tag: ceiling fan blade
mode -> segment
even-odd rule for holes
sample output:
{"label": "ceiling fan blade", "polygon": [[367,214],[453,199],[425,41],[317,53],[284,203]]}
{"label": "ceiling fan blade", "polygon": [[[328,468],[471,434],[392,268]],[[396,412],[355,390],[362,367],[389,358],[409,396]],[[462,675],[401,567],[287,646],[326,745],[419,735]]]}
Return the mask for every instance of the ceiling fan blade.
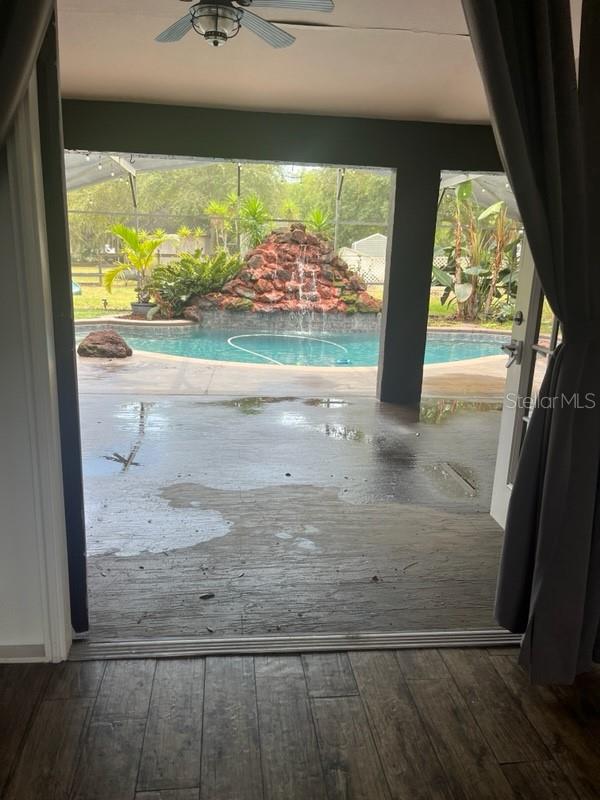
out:
{"label": "ceiling fan blade", "polygon": [[341,25],[333,23],[324,23],[296,20],[270,19],[273,24],[302,28],[329,30],[345,30],[359,32],[364,31],[387,32],[421,34],[439,36],[461,38],[468,38],[470,34],[412,28],[381,26],[366,26],[362,25],[358,26]]}
{"label": "ceiling fan blade", "polygon": [[240,24],[254,33],[275,48],[284,48],[294,43],[295,37],[273,24],[247,10],[239,9],[242,13]]}
{"label": "ceiling fan blade", "polygon": [[252,6],[258,8],[272,8],[313,11],[326,12],[332,12],[335,8],[333,0],[252,0]]}
{"label": "ceiling fan blade", "polygon": [[158,35],[155,39],[155,41],[163,43],[173,42],[181,40],[192,28],[192,19],[189,13],[174,23]]}

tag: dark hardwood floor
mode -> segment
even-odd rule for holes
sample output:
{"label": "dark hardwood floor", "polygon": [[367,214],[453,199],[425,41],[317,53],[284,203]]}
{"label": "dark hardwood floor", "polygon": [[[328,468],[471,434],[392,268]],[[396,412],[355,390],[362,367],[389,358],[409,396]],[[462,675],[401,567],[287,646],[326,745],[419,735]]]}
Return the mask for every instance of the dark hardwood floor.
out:
{"label": "dark hardwood floor", "polygon": [[596,800],[600,793],[600,672],[593,674],[584,690],[531,687],[510,650],[425,650],[194,659],[69,662],[59,665],[0,665],[0,796],[5,800],[313,800],[340,798],[402,800],[517,798],[521,800]]}

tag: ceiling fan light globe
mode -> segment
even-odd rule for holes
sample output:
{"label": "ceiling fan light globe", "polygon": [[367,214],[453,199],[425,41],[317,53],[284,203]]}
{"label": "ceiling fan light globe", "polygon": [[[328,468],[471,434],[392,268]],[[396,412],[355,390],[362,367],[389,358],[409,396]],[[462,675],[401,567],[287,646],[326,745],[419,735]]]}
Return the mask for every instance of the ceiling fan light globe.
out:
{"label": "ceiling fan light globe", "polygon": [[241,15],[240,11],[233,7],[223,6],[218,4],[210,5],[202,3],[194,6],[190,9],[192,24],[196,32],[203,36],[205,40],[215,46],[219,46],[224,44],[239,33]]}

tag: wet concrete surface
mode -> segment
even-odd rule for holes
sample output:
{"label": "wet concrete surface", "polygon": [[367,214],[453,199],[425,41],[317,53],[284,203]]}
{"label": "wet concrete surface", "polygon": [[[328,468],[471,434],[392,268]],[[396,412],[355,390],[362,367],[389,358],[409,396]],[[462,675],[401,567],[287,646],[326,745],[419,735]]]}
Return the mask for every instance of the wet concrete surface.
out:
{"label": "wet concrete surface", "polygon": [[[377,367],[294,367],[213,361],[138,351],[134,351],[133,358],[115,360],[105,359],[78,358],[77,368],[80,393],[98,393],[127,396],[161,395],[166,397],[187,396],[251,396],[255,395],[304,397],[353,396],[376,396]],[[427,396],[442,398],[450,397],[502,399],[506,377],[505,358],[501,355],[424,366],[423,393]]]}
{"label": "wet concrete surface", "polygon": [[[498,404],[436,400],[424,404],[419,421],[408,411],[360,397],[183,397],[175,398],[84,395],[81,405],[93,638],[102,639],[160,635],[232,635],[283,632],[473,628],[492,627],[491,611],[501,533],[488,515],[500,416]],[[199,599],[206,589],[215,595],[209,602]]]}

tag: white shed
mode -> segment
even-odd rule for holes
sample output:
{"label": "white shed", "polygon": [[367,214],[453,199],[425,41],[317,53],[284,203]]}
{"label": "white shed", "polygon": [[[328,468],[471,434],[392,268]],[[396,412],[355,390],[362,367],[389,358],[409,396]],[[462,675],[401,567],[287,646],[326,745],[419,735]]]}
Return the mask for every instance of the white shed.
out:
{"label": "white shed", "polygon": [[387,236],[377,233],[356,241],[352,245],[352,249],[363,255],[365,255],[377,258],[381,258],[385,260],[387,251]]}
{"label": "white shed", "polygon": [[385,257],[375,256],[370,255],[359,252],[353,248],[344,247],[340,249],[339,256],[347,263],[351,270],[358,274],[370,285],[380,285],[384,283],[385,279],[385,275],[386,261]]}

